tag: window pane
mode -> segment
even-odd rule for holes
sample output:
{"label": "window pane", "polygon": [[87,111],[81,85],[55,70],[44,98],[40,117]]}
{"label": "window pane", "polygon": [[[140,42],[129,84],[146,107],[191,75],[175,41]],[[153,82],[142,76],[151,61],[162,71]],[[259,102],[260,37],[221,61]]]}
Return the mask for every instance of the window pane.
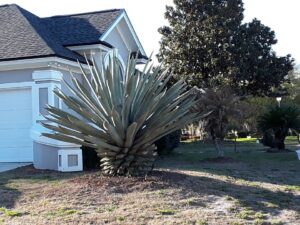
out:
{"label": "window pane", "polygon": [[41,115],[46,115],[48,114],[45,108],[45,107],[48,103],[48,88],[40,88],[39,91],[39,110]]}
{"label": "window pane", "polygon": [[59,108],[59,99],[55,94],[54,99],[54,106],[57,108]]}

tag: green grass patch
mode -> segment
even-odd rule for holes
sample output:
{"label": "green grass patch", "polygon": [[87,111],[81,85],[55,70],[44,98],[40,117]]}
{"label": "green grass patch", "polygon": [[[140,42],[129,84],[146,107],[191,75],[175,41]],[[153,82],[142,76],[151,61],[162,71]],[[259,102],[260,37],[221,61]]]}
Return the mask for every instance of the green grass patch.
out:
{"label": "green grass patch", "polygon": [[236,215],[237,217],[238,218],[246,220],[251,220],[255,219],[253,218],[255,213],[256,212],[252,210],[248,210],[246,209],[241,211]]}
{"label": "green grass patch", "polygon": [[173,215],[177,212],[175,210],[171,209],[157,209],[157,212],[162,215]]}
{"label": "green grass patch", "polygon": [[284,191],[300,191],[300,186],[292,185],[288,185],[284,187]]}
{"label": "green grass patch", "polygon": [[236,215],[237,217],[237,218],[245,220],[252,220],[256,221],[265,219],[267,218],[267,214],[265,214],[261,212],[257,212],[253,210],[247,209],[245,209],[241,211]]}
{"label": "green grass patch", "polygon": [[[258,144],[254,141],[244,141],[242,138],[237,144],[237,148],[238,152],[234,152],[234,143],[225,141],[222,146],[225,152],[225,156],[233,159],[239,162],[247,163],[255,169],[256,167],[272,165],[277,169],[280,169],[285,162],[285,168],[292,168],[295,170],[300,170],[300,164],[296,154],[294,151],[289,152],[277,153],[270,153],[266,152],[266,147],[261,144]],[[171,159],[178,160],[183,160],[192,163],[198,163],[207,159],[217,157],[217,152],[213,143],[209,142],[206,143],[201,141],[190,143],[181,143],[180,145],[173,154],[167,157]],[[286,141],[288,142],[286,145],[288,149],[293,150],[297,150],[297,143],[288,143],[291,141]]]}
{"label": "green grass patch", "polygon": [[24,215],[24,213],[14,210],[5,208],[6,207],[1,207],[0,210],[0,214],[3,214],[9,217],[18,217]]}
{"label": "green grass patch", "polygon": [[[236,140],[237,142],[252,143],[256,143],[257,139],[258,138],[237,138]],[[235,141],[233,140],[235,139],[231,140],[231,141]]]}
{"label": "green grass patch", "polygon": [[258,202],[256,203],[258,206],[265,207],[272,209],[279,208],[279,205],[271,202],[267,202],[263,201],[264,202]]}
{"label": "green grass patch", "polygon": [[256,212],[254,215],[254,219],[264,219],[268,216],[267,215],[260,212]]}
{"label": "green grass patch", "polygon": [[95,209],[95,212],[99,213],[103,213],[105,210],[99,207]]}
{"label": "green grass patch", "polygon": [[117,205],[113,205],[109,206],[106,210],[106,211],[111,212],[113,212],[116,208],[117,210]]}
{"label": "green grass patch", "polygon": [[6,210],[4,214],[7,216],[12,217],[16,217],[21,216],[24,214],[15,210]]}
{"label": "green grass patch", "polygon": [[120,216],[116,218],[116,221],[119,222],[124,222],[125,221],[125,217],[121,216]]}
{"label": "green grass patch", "polygon": [[66,208],[59,208],[47,214],[48,216],[52,216],[59,217],[66,216],[79,213],[79,211],[74,209]]}
{"label": "green grass patch", "polygon": [[207,222],[203,220],[199,220],[195,223],[198,225],[207,225]]}

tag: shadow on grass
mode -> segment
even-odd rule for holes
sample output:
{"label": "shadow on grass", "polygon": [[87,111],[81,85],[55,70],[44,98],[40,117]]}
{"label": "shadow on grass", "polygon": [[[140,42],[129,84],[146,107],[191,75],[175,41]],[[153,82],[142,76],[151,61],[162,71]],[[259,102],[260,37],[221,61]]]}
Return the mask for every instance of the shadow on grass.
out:
{"label": "shadow on grass", "polygon": [[[300,212],[300,196],[292,193],[293,192],[285,192],[277,190],[272,190],[250,184],[237,184],[210,177],[193,175],[175,171],[174,172],[168,171],[155,170],[150,175],[145,178],[127,177],[104,177],[96,173],[72,179],[73,182],[78,184],[80,183],[86,185],[93,192],[123,195],[130,193],[150,192],[164,195],[168,195],[168,190],[171,189],[174,194],[174,188],[179,195],[181,200],[187,200],[196,197],[203,196],[201,204],[197,202],[196,206],[208,207],[215,202],[218,198],[231,199],[236,207],[232,209],[235,212],[239,212],[244,209],[256,211],[267,214],[277,215],[283,211],[281,210],[291,210],[295,212]],[[179,198],[174,197],[174,205]]]}
{"label": "shadow on grass", "polygon": [[11,171],[0,173],[0,208],[3,207],[9,209],[14,208],[15,204],[23,193],[24,189],[23,185],[32,185],[36,183],[48,183],[55,182],[60,180],[74,177],[79,175],[75,173],[62,173],[54,171],[44,170],[37,170],[30,166],[22,167]]}
{"label": "shadow on grass", "polygon": [[164,157],[159,160],[158,166],[164,168],[180,169],[184,170],[202,172],[206,172],[218,175],[229,176],[233,178],[251,182],[264,182],[272,184],[285,185],[293,185],[300,186],[300,163],[295,152],[277,153],[267,153],[262,145],[244,143],[239,145],[239,152],[233,152],[233,146],[228,144],[224,148],[226,157],[233,160],[227,162],[219,163],[209,159],[216,157],[216,152],[212,144],[194,143],[192,144],[183,144],[170,155]]}
{"label": "shadow on grass", "polygon": [[[283,210],[291,210],[295,212],[300,216],[300,196],[280,191],[273,191],[261,187],[255,186],[240,185],[220,180],[207,177],[190,175],[175,172],[159,171],[154,171],[152,175],[148,179],[155,178],[158,180],[154,186],[156,190],[164,189],[169,187],[181,190],[181,194],[186,197],[199,196],[206,196],[226,197],[235,201],[236,208],[237,212],[243,208],[247,208],[249,210],[259,211],[266,214],[277,215]],[[209,205],[213,202],[204,202],[205,205]]]}
{"label": "shadow on grass", "polygon": [[15,202],[19,197],[21,194],[21,192],[14,188],[10,187],[7,186],[8,180],[6,177],[2,177],[2,174],[0,174],[0,208],[4,207],[5,208],[13,208],[15,204]]}

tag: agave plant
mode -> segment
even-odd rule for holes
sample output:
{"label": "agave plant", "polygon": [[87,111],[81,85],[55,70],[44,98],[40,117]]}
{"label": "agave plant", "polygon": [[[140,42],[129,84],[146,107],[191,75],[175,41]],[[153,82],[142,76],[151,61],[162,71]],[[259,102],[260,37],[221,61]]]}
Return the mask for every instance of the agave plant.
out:
{"label": "agave plant", "polygon": [[169,88],[165,88],[172,75],[160,67],[154,69],[147,63],[142,72],[136,69],[137,59],[133,58],[129,60],[124,73],[121,72],[120,63],[116,51],[111,51],[104,57],[99,58],[100,62],[95,63],[95,58],[91,58],[92,66],[87,59],[89,69],[85,70],[79,63],[85,84],[81,83],[70,71],[72,83],[64,82],[73,95],[69,96],[60,89],[53,91],[73,113],[51,106],[46,107],[49,114],[48,119],[43,125],[54,132],[42,134],[47,137],[94,148],[99,156],[102,173],[109,175],[144,175],[151,171],[157,154],[156,147],[153,143],[162,137],[181,128],[185,125],[201,118],[200,112],[190,113],[190,109],[197,101],[182,79]]}

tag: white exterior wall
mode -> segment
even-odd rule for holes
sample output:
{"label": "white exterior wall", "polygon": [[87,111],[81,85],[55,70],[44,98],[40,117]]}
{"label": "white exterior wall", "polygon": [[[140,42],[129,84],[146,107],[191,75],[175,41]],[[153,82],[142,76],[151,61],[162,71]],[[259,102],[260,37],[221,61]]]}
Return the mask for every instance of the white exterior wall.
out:
{"label": "white exterior wall", "polygon": [[4,71],[0,71],[0,84],[9,83],[14,83],[27,82],[31,82],[33,81],[32,76],[32,72],[33,74],[34,69],[26,69],[22,70],[18,70]]}
{"label": "white exterior wall", "polygon": [[114,46],[114,47],[118,49],[119,54],[123,60],[126,66],[128,58],[128,56],[130,52],[127,48],[125,43],[117,29],[113,29],[110,34],[106,38],[108,42],[109,43]]}
{"label": "white exterior wall", "polygon": [[[34,71],[32,75],[34,80],[33,91],[33,102],[36,102],[35,106],[33,109],[33,123],[31,131],[31,135],[34,141],[33,155],[35,168],[40,169],[51,169],[67,171],[75,171],[82,170],[82,157],[80,146],[73,144],[55,140],[45,137],[40,134],[45,133],[50,133],[54,132],[43,127],[40,123],[40,121],[46,122],[46,120],[41,113],[40,99],[38,99],[42,96],[37,94],[41,88],[48,88],[48,104],[54,106],[58,107],[66,111],[70,111],[60,100],[56,106],[55,103],[56,103],[55,99],[56,97],[53,91],[56,88],[62,89],[67,95],[71,95],[71,94],[64,85],[63,80],[64,78],[67,82],[71,81],[69,72],[62,70],[56,69],[48,70],[42,70]],[[80,161],[77,162],[80,164],[76,167],[71,167],[69,168],[63,167],[63,170],[59,165],[59,154],[64,151],[67,158],[69,153],[70,152],[73,157],[74,151],[76,151],[77,157]]]}

